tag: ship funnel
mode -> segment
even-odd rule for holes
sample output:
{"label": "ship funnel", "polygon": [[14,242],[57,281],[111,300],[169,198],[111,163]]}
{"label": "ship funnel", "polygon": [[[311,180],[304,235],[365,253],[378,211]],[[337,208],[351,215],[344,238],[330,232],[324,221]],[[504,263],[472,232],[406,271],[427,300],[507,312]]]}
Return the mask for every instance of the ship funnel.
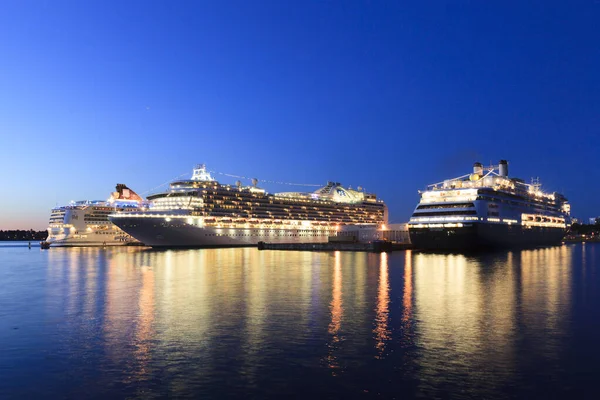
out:
{"label": "ship funnel", "polygon": [[499,175],[502,177],[508,177],[508,162],[505,160],[500,160],[499,165]]}
{"label": "ship funnel", "polygon": [[235,184],[236,184],[236,187],[240,188],[242,184],[240,180],[237,180]]}
{"label": "ship funnel", "polygon": [[129,200],[141,202],[143,200],[139,195],[129,188],[124,184],[116,184],[116,192],[113,192],[112,196],[112,200]]}
{"label": "ship funnel", "polygon": [[258,183],[258,179],[256,178],[252,178],[252,184],[255,188],[256,187]]}
{"label": "ship funnel", "polygon": [[483,176],[483,166],[481,163],[477,162],[473,164],[473,174],[481,176]]}

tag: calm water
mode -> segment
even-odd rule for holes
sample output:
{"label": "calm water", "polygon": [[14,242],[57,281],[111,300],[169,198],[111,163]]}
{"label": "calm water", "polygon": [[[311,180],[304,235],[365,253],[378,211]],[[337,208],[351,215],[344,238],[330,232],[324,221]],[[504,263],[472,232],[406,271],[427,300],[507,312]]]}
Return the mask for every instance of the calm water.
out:
{"label": "calm water", "polygon": [[162,251],[133,248],[39,250],[4,242],[0,247],[0,398],[150,398],[167,397],[220,398],[275,398],[284,396],[346,398],[598,398],[600,391],[600,244],[580,244],[544,249],[473,256],[423,254],[409,251],[389,254],[285,252],[238,249]]}

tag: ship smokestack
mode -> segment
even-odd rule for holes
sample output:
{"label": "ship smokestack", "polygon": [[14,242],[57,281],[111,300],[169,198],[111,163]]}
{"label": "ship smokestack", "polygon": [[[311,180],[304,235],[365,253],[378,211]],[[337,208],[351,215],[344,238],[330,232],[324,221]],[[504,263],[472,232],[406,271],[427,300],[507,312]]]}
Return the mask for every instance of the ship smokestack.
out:
{"label": "ship smokestack", "polygon": [[508,177],[508,162],[505,160],[500,160],[499,165],[499,175],[502,177]]}
{"label": "ship smokestack", "polygon": [[483,166],[481,163],[477,162],[473,164],[473,174],[481,176],[483,176]]}

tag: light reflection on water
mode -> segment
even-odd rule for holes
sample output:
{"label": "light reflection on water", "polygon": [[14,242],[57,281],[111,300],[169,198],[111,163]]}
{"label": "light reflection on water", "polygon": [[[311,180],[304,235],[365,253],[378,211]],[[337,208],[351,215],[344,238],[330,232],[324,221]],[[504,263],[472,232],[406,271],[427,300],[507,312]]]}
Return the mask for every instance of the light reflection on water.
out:
{"label": "light reflection on water", "polygon": [[388,266],[388,254],[382,252],[379,269],[379,277],[377,303],[375,320],[376,326],[374,331],[376,335],[376,346],[378,353],[378,357],[383,357],[385,350],[386,341],[390,339],[391,332],[388,328],[389,318],[389,299]]}
{"label": "light reflection on water", "polygon": [[259,251],[255,249],[160,251],[136,248],[86,249],[4,249],[0,254],[0,341],[6,345],[0,369],[7,378],[0,383],[0,395],[58,397],[116,397],[145,398],[170,396],[189,397],[277,397],[282,394],[302,394],[329,397],[375,395],[496,398],[566,394],[586,395],[595,388],[587,367],[600,361],[599,351],[580,347],[600,331],[597,322],[579,317],[600,306],[595,246],[588,244],[482,255],[432,254],[407,251],[388,254]]}
{"label": "light reflection on water", "polygon": [[329,324],[328,332],[331,337],[328,345],[329,349],[328,359],[327,359],[329,368],[333,370],[337,369],[340,367],[336,358],[335,354],[339,347],[339,345],[342,340],[340,337],[341,322],[343,317],[342,281],[341,262],[341,256],[339,251],[336,251],[334,258],[332,296],[330,304],[331,316],[331,321]]}

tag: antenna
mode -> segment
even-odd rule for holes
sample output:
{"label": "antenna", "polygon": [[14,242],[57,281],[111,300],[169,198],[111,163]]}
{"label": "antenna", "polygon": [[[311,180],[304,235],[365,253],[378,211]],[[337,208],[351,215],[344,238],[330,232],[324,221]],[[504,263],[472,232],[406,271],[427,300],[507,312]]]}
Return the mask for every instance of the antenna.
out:
{"label": "antenna", "polygon": [[531,186],[538,190],[540,190],[541,186],[540,179],[539,177],[532,177],[531,180]]}

